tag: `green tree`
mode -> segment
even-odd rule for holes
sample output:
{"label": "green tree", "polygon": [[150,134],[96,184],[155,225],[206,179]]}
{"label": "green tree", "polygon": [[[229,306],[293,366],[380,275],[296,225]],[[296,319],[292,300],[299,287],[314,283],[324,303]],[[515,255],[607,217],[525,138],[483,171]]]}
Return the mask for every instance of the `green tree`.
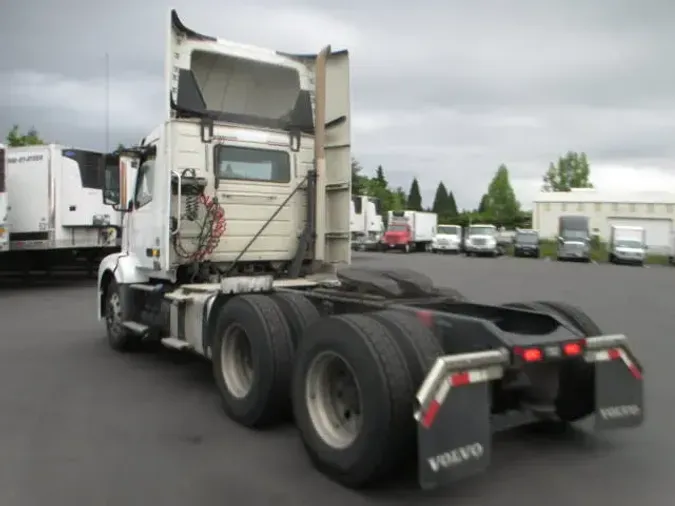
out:
{"label": "green tree", "polygon": [[516,198],[515,193],[511,185],[509,175],[508,169],[503,163],[498,169],[488,188],[487,197],[487,214],[499,225],[505,225],[512,226],[517,221],[520,211],[520,205]]}
{"label": "green tree", "polygon": [[448,200],[448,195],[447,190],[443,182],[440,182],[437,187],[436,193],[434,199],[432,207],[432,212],[442,215],[446,214],[447,210]]}
{"label": "green tree", "polygon": [[367,177],[362,175],[363,168],[356,158],[352,158],[351,162],[352,180],[352,194],[357,195],[362,195],[366,190],[368,179]]}
{"label": "green tree", "polygon": [[398,186],[393,193],[393,203],[392,210],[402,210],[406,209],[407,205],[407,197],[405,192],[403,188]]}
{"label": "green tree", "polygon": [[383,167],[379,164],[376,170],[376,174],[374,179],[377,183],[379,185],[385,188],[388,188],[388,182],[384,174]]}
{"label": "green tree", "polygon": [[16,147],[36,145],[43,145],[45,143],[40,137],[36,129],[32,127],[25,133],[21,133],[19,125],[14,125],[6,136],[6,142],[9,147]]}
{"label": "green tree", "polygon": [[454,218],[455,217],[459,214],[453,192],[451,191],[448,195],[446,210],[446,212],[449,216]]}
{"label": "green tree", "polygon": [[419,185],[417,178],[413,178],[407,200],[407,209],[417,211],[422,211],[422,200]]}
{"label": "green tree", "polygon": [[370,196],[377,198],[380,201],[382,213],[385,214],[392,209],[394,204],[393,199],[393,195],[388,186],[388,183],[382,166],[378,166],[376,170],[376,174],[374,178],[369,179],[366,184],[366,193]]}
{"label": "green tree", "polygon": [[487,212],[488,208],[488,203],[489,199],[487,194],[484,194],[481,198],[479,205],[477,209],[477,212],[482,214]]}
{"label": "green tree", "polygon": [[551,162],[548,169],[543,178],[543,183],[542,190],[548,192],[567,192],[574,188],[594,188],[590,180],[590,167],[585,153],[578,153],[570,151],[564,156],[559,158],[555,164]]}

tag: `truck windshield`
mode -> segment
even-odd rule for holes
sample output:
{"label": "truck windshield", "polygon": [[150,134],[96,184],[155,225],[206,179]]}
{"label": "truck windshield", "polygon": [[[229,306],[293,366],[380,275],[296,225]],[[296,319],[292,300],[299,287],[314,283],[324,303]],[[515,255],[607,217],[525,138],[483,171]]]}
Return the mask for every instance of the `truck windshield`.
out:
{"label": "truck windshield", "polygon": [[459,227],[455,226],[444,226],[442,225],[438,227],[438,234],[449,235],[458,235],[459,233]]}
{"label": "truck windshield", "polygon": [[616,242],[616,246],[618,247],[629,248],[634,248],[638,249],[643,248],[643,245],[641,241],[635,240],[617,240]]}
{"label": "truck windshield", "polygon": [[393,224],[388,227],[387,231],[396,232],[403,232],[407,230],[407,226],[402,224]]}
{"label": "truck windshield", "polygon": [[521,233],[516,235],[516,241],[519,243],[531,244],[539,242],[538,241],[538,236],[537,234],[529,233]]}
{"label": "truck windshield", "polygon": [[274,183],[289,183],[291,171],[290,164],[290,158],[287,152],[275,150],[247,148],[224,145],[218,145],[214,148],[218,179],[244,180]]}
{"label": "truck windshield", "polygon": [[563,229],[561,235],[564,240],[584,240],[588,238],[588,232],[585,230]]}
{"label": "truck windshield", "polygon": [[468,232],[469,235],[494,235],[495,231],[494,227],[488,226],[470,226]]}

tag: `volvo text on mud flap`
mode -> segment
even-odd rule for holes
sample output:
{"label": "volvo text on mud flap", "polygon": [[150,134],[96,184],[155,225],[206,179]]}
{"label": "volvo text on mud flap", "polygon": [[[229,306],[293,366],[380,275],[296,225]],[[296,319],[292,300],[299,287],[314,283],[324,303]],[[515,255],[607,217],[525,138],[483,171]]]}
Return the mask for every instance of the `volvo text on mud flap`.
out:
{"label": "volvo text on mud flap", "polygon": [[595,426],[599,429],[626,428],[640,426],[644,419],[643,396],[643,375],[642,368],[627,347],[626,337],[620,334],[587,338],[585,360],[596,364],[595,378],[596,398],[596,407]]}
{"label": "volvo text on mud flap", "polygon": [[[420,485],[424,488],[435,488],[465,477],[481,472],[489,465],[492,433],[491,428],[489,382],[501,378],[508,355],[505,351],[489,351],[438,358],[417,394],[418,410],[415,414],[418,425],[418,473]],[[449,450],[438,453],[445,448]]]}

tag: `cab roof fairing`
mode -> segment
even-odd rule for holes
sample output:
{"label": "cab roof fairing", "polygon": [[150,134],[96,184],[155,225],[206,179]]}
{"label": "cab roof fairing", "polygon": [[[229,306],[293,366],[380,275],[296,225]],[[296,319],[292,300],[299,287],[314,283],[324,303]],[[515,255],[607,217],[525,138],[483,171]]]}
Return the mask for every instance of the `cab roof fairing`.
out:
{"label": "cab roof fairing", "polygon": [[[314,92],[314,64],[318,54],[295,54],[277,51],[255,46],[238,43],[203,34],[189,28],[182,22],[174,8],[171,12],[170,24],[172,32],[169,36],[169,45],[175,34],[184,40],[205,43],[202,49],[207,52],[269,64],[296,70],[299,76],[300,94],[294,108],[286,117],[278,119],[264,118],[205,110],[203,97],[190,70],[180,68],[178,91],[179,96],[175,96],[173,91],[169,93],[169,101],[170,111],[177,112],[179,117],[208,117],[214,120],[220,120],[285,130],[298,130],[312,135],[314,128],[313,96]],[[347,50],[330,52],[330,56],[349,55]],[[169,50],[169,55],[174,58],[180,56],[172,54]]]}

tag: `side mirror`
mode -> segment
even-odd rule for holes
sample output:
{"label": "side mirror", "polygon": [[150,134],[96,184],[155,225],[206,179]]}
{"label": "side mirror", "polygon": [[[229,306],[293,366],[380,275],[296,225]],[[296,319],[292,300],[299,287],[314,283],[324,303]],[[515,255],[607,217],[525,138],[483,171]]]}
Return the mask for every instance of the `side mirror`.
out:
{"label": "side mirror", "polygon": [[558,236],[557,239],[558,242],[562,244],[563,242],[564,244],[564,240],[562,236]]}
{"label": "side mirror", "polygon": [[106,155],[104,163],[102,192],[103,204],[111,206],[117,211],[122,202],[121,188],[122,190],[121,165],[119,156],[113,155]]}

